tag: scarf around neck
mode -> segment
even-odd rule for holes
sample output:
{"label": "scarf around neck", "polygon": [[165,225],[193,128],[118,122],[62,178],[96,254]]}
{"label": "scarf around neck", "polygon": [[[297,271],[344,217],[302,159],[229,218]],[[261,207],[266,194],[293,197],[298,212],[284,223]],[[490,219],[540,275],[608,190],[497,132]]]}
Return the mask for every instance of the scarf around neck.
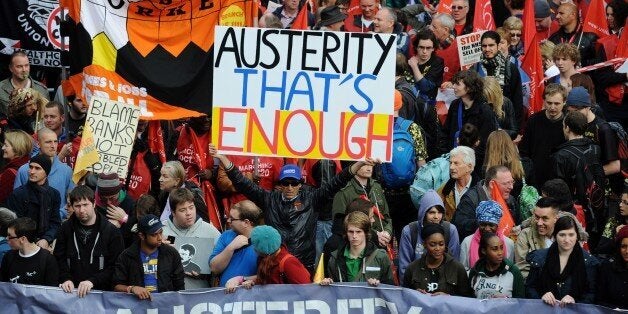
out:
{"label": "scarf around neck", "polygon": [[[481,236],[480,230],[476,229],[475,233],[472,236],[469,251],[469,268],[473,268],[475,264],[479,259],[479,247]],[[504,235],[499,231],[496,232],[497,236],[501,239],[504,246],[504,257],[508,257],[508,251]]]}
{"label": "scarf around neck", "polygon": [[505,76],[506,66],[509,66],[508,61],[505,56],[498,52],[495,57],[491,59],[486,59],[483,54],[481,57],[481,65],[482,69],[487,76],[494,76],[498,81],[501,87],[505,85]]}

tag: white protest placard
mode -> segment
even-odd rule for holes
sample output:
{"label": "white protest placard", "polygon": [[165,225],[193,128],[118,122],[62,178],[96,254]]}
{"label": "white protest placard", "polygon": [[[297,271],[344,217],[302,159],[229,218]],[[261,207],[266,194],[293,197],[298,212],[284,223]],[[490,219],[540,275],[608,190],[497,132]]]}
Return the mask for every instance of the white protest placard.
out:
{"label": "white protest placard", "polygon": [[212,123],[212,141],[221,153],[237,155],[258,155],[302,158],[355,160],[367,157],[379,158],[384,162],[392,159],[392,141],[396,40],[396,36],[389,34],[332,32],[229,27],[217,26],[215,30],[214,73],[213,96]]}
{"label": "white protest placard", "polygon": [[91,97],[90,105],[88,109],[86,120],[86,124],[91,126],[96,147],[100,157],[100,161],[93,165],[90,170],[96,173],[117,173],[120,178],[126,178],[128,170],[129,161],[136,134],[137,127],[140,115],[140,107],[102,98],[95,97]]}
{"label": "white protest placard", "polygon": [[480,61],[481,53],[481,40],[480,42],[481,35],[486,31],[480,31],[456,37],[459,57],[461,68],[463,70],[468,69],[472,65]]}

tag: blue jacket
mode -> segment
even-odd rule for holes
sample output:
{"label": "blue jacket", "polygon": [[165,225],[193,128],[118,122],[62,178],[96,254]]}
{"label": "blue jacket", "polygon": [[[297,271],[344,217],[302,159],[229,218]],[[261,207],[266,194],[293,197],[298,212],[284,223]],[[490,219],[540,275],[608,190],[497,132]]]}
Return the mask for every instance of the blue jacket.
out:
{"label": "blue jacket", "polygon": [[[440,206],[443,210],[443,220],[444,218],[444,205],[442,200],[436,191],[432,190],[428,190],[423,196],[421,200],[418,212],[418,232],[416,246],[412,248],[412,238],[410,225],[406,225],[402,231],[401,239],[399,243],[399,278],[403,280],[405,271],[409,264],[418,259],[425,253],[425,249],[423,246],[423,240],[420,235],[424,222],[425,216],[429,209],[435,206]],[[458,258],[460,250],[460,244],[458,232],[456,228],[453,224],[450,224],[449,231],[448,253],[456,259]],[[444,221],[441,219],[441,226]]]}
{"label": "blue jacket", "polygon": [[[52,165],[51,170],[48,176],[48,184],[59,192],[60,196],[60,205],[59,212],[62,220],[66,217],[67,213],[65,208],[67,192],[76,186],[72,180],[72,169],[67,165],[59,160],[57,156],[55,156]],[[28,178],[29,162],[19,167],[14,184],[14,190],[28,182]]]}

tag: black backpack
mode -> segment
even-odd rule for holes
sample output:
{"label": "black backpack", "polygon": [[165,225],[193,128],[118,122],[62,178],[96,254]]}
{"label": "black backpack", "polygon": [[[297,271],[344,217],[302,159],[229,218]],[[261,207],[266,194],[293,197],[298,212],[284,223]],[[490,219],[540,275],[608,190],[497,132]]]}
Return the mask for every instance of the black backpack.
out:
{"label": "black backpack", "polygon": [[590,158],[587,156],[600,155],[600,150],[599,146],[593,144],[586,147],[586,149],[582,150],[574,146],[569,146],[564,150],[572,155],[577,161],[575,174],[571,178],[574,183],[575,192],[575,196],[574,200],[585,209],[587,228],[592,231],[598,231],[602,227],[595,222],[601,222],[605,215],[606,206],[605,197],[605,185],[606,179],[604,173],[603,168],[598,159]]}

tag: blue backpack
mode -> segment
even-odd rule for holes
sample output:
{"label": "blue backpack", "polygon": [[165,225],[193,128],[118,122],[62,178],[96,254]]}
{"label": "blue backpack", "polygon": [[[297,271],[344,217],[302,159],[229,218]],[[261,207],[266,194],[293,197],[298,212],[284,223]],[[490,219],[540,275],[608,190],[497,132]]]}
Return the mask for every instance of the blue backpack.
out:
{"label": "blue backpack", "polygon": [[392,162],[382,164],[382,178],[384,185],[388,188],[396,189],[401,188],[406,188],[412,184],[416,170],[416,157],[414,149],[414,141],[409,132],[409,128],[413,122],[397,116],[393,129]]}
{"label": "blue backpack", "polygon": [[418,170],[416,177],[410,188],[410,193],[412,201],[416,208],[418,209],[420,204],[421,199],[426,191],[431,189],[433,190],[437,190],[449,180],[449,163],[450,155],[447,153],[438,158],[436,158],[430,161]]}

